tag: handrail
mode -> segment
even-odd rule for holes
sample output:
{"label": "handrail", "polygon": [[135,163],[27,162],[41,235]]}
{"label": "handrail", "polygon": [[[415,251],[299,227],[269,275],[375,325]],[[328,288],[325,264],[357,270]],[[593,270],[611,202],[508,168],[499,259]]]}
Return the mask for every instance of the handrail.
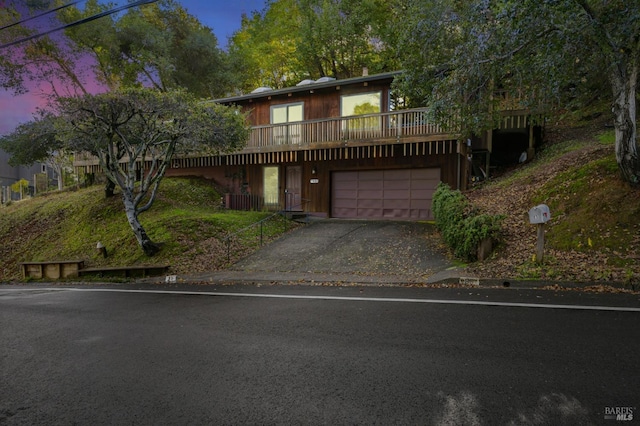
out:
{"label": "handrail", "polygon": [[[260,225],[260,248],[263,244],[263,231],[264,223],[274,218],[275,216],[280,215],[283,217],[285,226],[284,230],[286,231],[286,213],[290,213],[292,212],[291,208],[287,209],[285,205],[285,208],[277,211],[268,216],[241,229],[231,234],[229,234],[222,240],[226,242],[227,250],[227,262],[230,263],[230,247],[232,238],[233,238],[255,226]],[[304,203],[312,201],[308,199],[301,199],[300,203],[293,206],[294,207],[302,207]]]}
{"label": "handrail", "polygon": [[429,118],[430,114],[428,108],[415,108],[417,109],[398,110],[389,112],[317,119],[285,123],[253,126],[245,149],[257,149],[278,146],[312,146],[319,143],[342,142],[377,139],[398,139],[406,137],[445,134],[445,127],[451,127],[451,122],[444,126],[435,123]]}

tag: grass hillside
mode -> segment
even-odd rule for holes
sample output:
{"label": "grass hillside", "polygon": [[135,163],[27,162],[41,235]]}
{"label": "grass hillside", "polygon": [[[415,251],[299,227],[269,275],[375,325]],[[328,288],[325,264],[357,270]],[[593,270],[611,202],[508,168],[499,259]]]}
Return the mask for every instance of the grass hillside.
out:
{"label": "grass hillside", "polygon": [[[120,195],[105,199],[102,185],[74,191],[55,192],[0,207],[0,282],[20,278],[18,263],[24,261],[67,260],[85,260],[86,267],[155,264],[170,264],[173,273],[190,273],[216,270],[228,265],[226,236],[270,215],[263,212],[242,212],[221,210],[220,196],[207,180],[192,178],[165,178],[161,184],[158,196],[152,208],[140,215],[140,220],[152,240],[163,245],[161,252],[153,257],[146,257],[139,247],[127,222]],[[245,255],[259,246],[259,236],[253,227],[231,240],[231,262]],[[286,228],[282,218],[273,218],[263,229],[265,240],[281,234]],[[95,248],[99,240],[107,249],[109,257],[103,258]]]}
{"label": "grass hillside", "polygon": [[[534,160],[480,186],[466,193],[472,202],[487,212],[507,215],[504,225],[505,242],[488,261],[469,266],[469,271],[485,277],[591,281],[615,281],[640,284],[640,190],[632,188],[620,179],[614,151],[614,132],[601,121],[570,127],[558,126],[548,130],[548,141]],[[527,211],[542,202],[550,207],[552,219],[547,227],[544,264],[540,265],[534,262],[537,226],[529,224]]]}

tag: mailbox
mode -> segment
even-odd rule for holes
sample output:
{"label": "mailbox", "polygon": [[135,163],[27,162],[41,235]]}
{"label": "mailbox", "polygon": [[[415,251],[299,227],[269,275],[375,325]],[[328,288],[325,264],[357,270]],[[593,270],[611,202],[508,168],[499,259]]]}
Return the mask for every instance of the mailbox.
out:
{"label": "mailbox", "polygon": [[536,206],[529,210],[528,215],[529,213],[529,219],[531,224],[543,224],[549,221],[551,217],[549,208],[546,204],[541,204]]}

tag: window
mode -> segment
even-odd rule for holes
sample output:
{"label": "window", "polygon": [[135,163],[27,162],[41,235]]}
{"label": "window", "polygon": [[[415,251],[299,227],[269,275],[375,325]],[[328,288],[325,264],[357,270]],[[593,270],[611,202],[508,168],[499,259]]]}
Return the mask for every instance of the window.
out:
{"label": "window", "polygon": [[[341,117],[350,117],[359,115],[378,114],[381,112],[381,92],[368,93],[352,95],[346,95],[341,97]],[[379,130],[381,122],[379,116],[372,117],[350,118],[343,122],[343,130]]]}
{"label": "window", "polygon": [[[294,104],[276,105],[271,107],[271,124],[275,125],[273,131],[273,135],[274,143],[278,145],[285,144],[301,144],[301,126],[299,123],[303,120],[304,114],[304,103],[292,103]],[[296,123],[298,124],[288,124],[290,123]]]}
{"label": "window", "polygon": [[265,206],[277,206],[279,202],[279,170],[278,166],[265,166],[263,169],[263,192],[264,202]]}
{"label": "window", "polygon": [[380,107],[381,103],[381,92],[373,92],[375,93],[370,93],[351,95],[346,95],[341,97],[341,116],[344,117],[355,115],[359,115],[375,113],[380,113],[381,111]]}

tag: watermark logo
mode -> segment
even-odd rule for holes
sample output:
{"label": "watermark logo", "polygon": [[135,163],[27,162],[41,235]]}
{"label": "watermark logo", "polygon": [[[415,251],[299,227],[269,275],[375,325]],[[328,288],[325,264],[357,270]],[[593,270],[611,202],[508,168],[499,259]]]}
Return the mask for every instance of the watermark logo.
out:
{"label": "watermark logo", "polygon": [[604,420],[628,421],[632,421],[634,419],[634,415],[635,407],[605,407],[604,414]]}

